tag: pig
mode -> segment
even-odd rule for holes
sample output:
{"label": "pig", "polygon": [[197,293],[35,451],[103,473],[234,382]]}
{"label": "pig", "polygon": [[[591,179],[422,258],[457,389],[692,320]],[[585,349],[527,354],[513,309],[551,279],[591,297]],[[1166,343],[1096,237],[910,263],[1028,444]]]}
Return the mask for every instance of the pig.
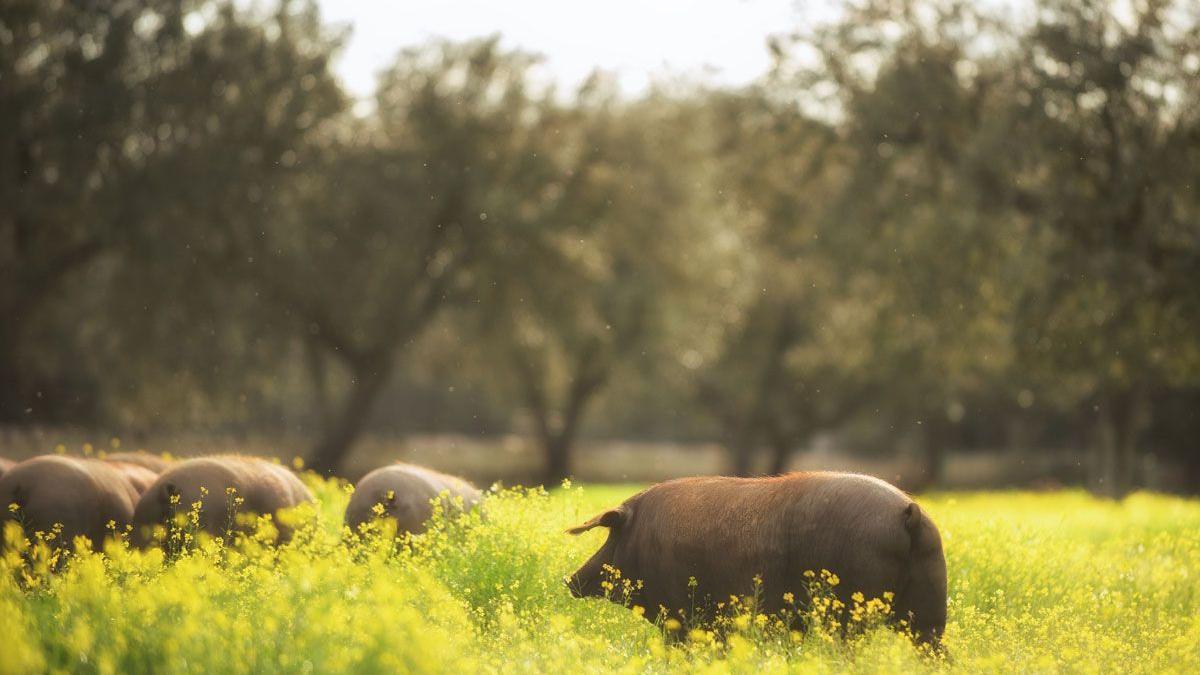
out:
{"label": "pig", "polygon": [[[160,475],[138,500],[133,516],[135,545],[146,547],[154,543],[153,531],[156,525],[169,525],[175,513],[189,513],[195,503],[200,502],[199,529],[215,536],[226,536],[234,531],[245,531],[244,525],[237,523],[239,514],[273,515],[282,510],[313,501],[313,495],[294,473],[280,465],[260,458],[230,455],[195,458],[174,463]],[[292,534],[290,528],[276,521],[281,540],[286,541]],[[226,493],[230,487],[236,491],[233,495]],[[172,504],[172,497],[178,497],[176,504]]]}
{"label": "pig", "polygon": [[154,482],[159,477],[157,473],[139,464],[112,460],[106,457],[104,463],[120,472],[136,491],[139,498]]}
{"label": "pig", "polygon": [[946,624],[947,602],[946,566],[939,531],[925,512],[907,495],[884,481],[864,475],[829,472],[802,472],[767,478],[698,477],[673,480],[649,488],[566,532],[576,535],[598,527],[608,528],[607,541],[566,583],[574,597],[604,597],[605,565],[619,570],[623,578],[641,580],[643,587],[634,587],[629,603],[642,606],[648,619],[655,619],[660,607],[677,616],[691,610],[693,621],[710,619],[718,602],[759,593],[761,613],[774,613],[786,608],[785,593],[800,605],[808,598],[805,571],[829,570],[840,578],[833,593],[848,606],[855,591],[870,599],[892,591],[895,621],[905,621],[919,641],[937,646]]}
{"label": "pig", "polygon": [[104,456],[104,460],[140,466],[147,469],[156,475],[160,474],[170,466],[171,462],[160,456],[138,450],[140,451],[122,452],[110,453]]}
{"label": "pig", "polygon": [[[0,480],[0,504],[4,509],[1,519],[22,521],[28,536],[38,531],[48,532],[57,524],[61,524],[61,541],[69,545],[77,535],[87,537],[93,550],[101,552],[105,538],[113,535],[110,526],[121,532],[130,523],[138,494],[133,486],[119,469],[99,460],[56,455],[44,455],[27,460],[13,466]],[[8,508],[10,504],[17,504],[17,511]]]}
{"label": "pig", "polygon": [[[345,524],[354,530],[378,517],[386,517],[396,521],[398,533],[423,533],[433,510],[431,501],[445,491],[444,503],[448,512],[459,509],[454,498],[461,497],[463,510],[473,509],[480,500],[481,492],[465,480],[426,468],[402,463],[375,469],[359,481],[346,509]],[[381,515],[376,514],[376,505],[380,505],[383,511]]]}

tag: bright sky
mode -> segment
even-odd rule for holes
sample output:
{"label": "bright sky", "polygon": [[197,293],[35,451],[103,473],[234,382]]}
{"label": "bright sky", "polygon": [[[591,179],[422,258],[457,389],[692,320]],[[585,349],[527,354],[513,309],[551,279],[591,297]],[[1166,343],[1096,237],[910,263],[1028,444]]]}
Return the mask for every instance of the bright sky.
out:
{"label": "bright sky", "polygon": [[577,85],[597,66],[616,75],[624,91],[635,93],[645,88],[655,74],[707,74],[712,81],[725,84],[747,83],[765,72],[770,65],[765,41],[770,34],[791,30],[803,22],[829,17],[831,0],[609,0],[586,2],[561,0],[319,0],[325,22],[352,26],[351,39],[335,68],[351,92],[361,98],[372,93],[375,74],[392,60],[400,49],[437,37],[461,40],[501,33],[505,47],[517,47],[543,55],[550,75],[562,85]]}

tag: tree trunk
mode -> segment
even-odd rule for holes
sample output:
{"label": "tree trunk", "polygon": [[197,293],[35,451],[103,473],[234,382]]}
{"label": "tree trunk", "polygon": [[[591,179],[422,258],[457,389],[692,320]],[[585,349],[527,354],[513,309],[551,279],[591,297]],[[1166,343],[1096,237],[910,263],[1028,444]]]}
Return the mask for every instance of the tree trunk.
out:
{"label": "tree trunk", "polygon": [[1112,499],[1121,499],[1141,484],[1137,463],[1137,447],[1148,421],[1144,392],[1137,386],[1107,398],[1101,408],[1098,450],[1100,454],[1100,493]]}
{"label": "tree trunk", "polygon": [[1114,498],[1118,497],[1115,485],[1117,479],[1116,474],[1115,427],[1109,405],[1106,401],[1102,406],[1094,436],[1095,451],[1096,453],[1094,481],[1094,491],[1101,495]]}
{"label": "tree trunk", "polygon": [[796,318],[788,307],[780,309],[779,321],[773,335],[755,385],[754,396],[732,435],[732,442],[727,448],[732,452],[731,471],[734,476],[749,476],[753,469],[753,461],[758,437],[756,430],[770,419],[768,410],[773,398],[779,396],[778,385],[784,374],[784,356],[795,340],[797,331]]}
{"label": "tree trunk", "polygon": [[943,419],[936,413],[927,417],[924,427],[924,447],[921,486],[920,490],[927,490],[943,485],[945,481],[946,467],[949,447],[952,441],[954,429],[953,425],[949,420]]}
{"label": "tree trunk", "polygon": [[325,429],[323,436],[311,452],[308,464],[311,469],[324,475],[329,475],[339,469],[353,444],[361,434],[369,418],[375,402],[390,378],[392,367],[391,358],[380,357],[366,361],[354,369],[354,377],[349,391],[342,407],[335,416],[330,416],[331,422]]}
{"label": "tree trunk", "polygon": [[926,443],[924,458],[924,464],[922,486],[923,491],[943,485],[945,481],[945,469],[947,454],[946,439],[937,434],[931,434]]}
{"label": "tree trunk", "polygon": [[1185,494],[1191,496],[1200,496],[1200,449],[1193,449],[1183,460],[1184,467],[1182,479],[1182,489]]}
{"label": "tree trunk", "polygon": [[[38,312],[53,299],[53,295],[68,276],[95,260],[104,249],[99,241],[92,240],[68,246],[50,259],[39,264],[21,262],[17,275],[3,275],[0,282],[9,285],[0,308],[0,422],[12,424],[25,424],[47,416],[46,411],[39,409],[29,412],[31,382],[27,382],[28,367],[24,367],[19,353],[25,330],[36,318]],[[17,240],[14,245],[19,254],[26,245]],[[17,234],[27,229],[18,219]]]}
{"label": "tree trunk", "polygon": [[788,435],[773,426],[771,432],[771,447],[772,453],[771,458],[770,475],[781,475],[787,471],[787,466],[792,453],[792,440]]}
{"label": "tree trunk", "polygon": [[610,372],[607,363],[592,346],[582,350],[576,357],[571,383],[564,395],[561,412],[557,414],[543,379],[544,370],[534,366],[529,355],[515,352],[512,363],[525,398],[526,405],[536,427],[536,434],[544,456],[542,479],[545,486],[552,487],[570,476],[572,452],[579,432],[579,426],[589,404],[606,383]]}
{"label": "tree trunk", "polygon": [[753,468],[756,440],[753,434],[746,431],[741,431],[735,435],[727,445],[731,452],[730,475],[742,477],[750,476]]}
{"label": "tree trunk", "polygon": [[572,456],[584,412],[600,386],[602,379],[592,380],[579,380],[571,389],[568,400],[562,415],[562,422],[557,429],[553,430],[549,420],[539,422],[545,461],[543,484],[548,487],[559,484],[570,476]]}
{"label": "tree trunk", "polygon": [[1121,417],[1116,457],[1118,474],[1121,480],[1117,484],[1119,495],[1123,497],[1143,485],[1144,477],[1141,470],[1138,451],[1141,438],[1148,422],[1147,406],[1143,392],[1139,389],[1133,389],[1125,399]]}
{"label": "tree trunk", "polygon": [[550,487],[561,484],[563,480],[569,477],[571,470],[571,456],[574,443],[574,439],[568,438],[561,433],[542,439],[543,452],[545,460],[543,476],[543,485]]}
{"label": "tree trunk", "polygon": [[1112,484],[1113,492],[1112,496],[1115,500],[1126,496],[1142,483],[1141,473],[1137,464],[1136,442],[1127,429],[1123,429],[1117,438],[1117,443],[1114,449],[1115,479]]}
{"label": "tree trunk", "polygon": [[0,423],[19,424],[26,421],[24,394],[24,385],[20,366],[21,360],[18,351],[17,331],[11,323],[0,327]]}
{"label": "tree trunk", "polygon": [[328,371],[325,356],[315,338],[310,335],[305,338],[303,346],[307,365],[313,389],[313,417],[318,429],[327,429],[331,422],[330,417],[331,405],[328,386]]}

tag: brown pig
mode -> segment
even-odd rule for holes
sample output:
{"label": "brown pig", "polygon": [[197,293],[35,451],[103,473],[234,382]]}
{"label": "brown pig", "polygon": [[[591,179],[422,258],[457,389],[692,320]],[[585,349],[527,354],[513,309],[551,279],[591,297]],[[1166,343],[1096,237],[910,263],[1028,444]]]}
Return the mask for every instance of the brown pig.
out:
{"label": "brown pig", "polygon": [[156,475],[160,474],[170,466],[171,462],[161,456],[144,451],[138,451],[120,452],[110,453],[104,456],[105,461],[118,462],[140,466],[152,472]]}
{"label": "brown pig", "polygon": [[462,479],[419,466],[398,463],[373,470],[359,481],[346,509],[345,523],[354,530],[378,517],[392,518],[397,524],[397,532],[422,533],[426,528],[426,524],[433,512],[432,500],[445,493],[443,502],[448,513],[459,508],[455,498],[461,497],[463,510],[470,510],[479,502],[481,493],[477,488]]}
{"label": "brown pig", "polygon": [[103,456],[103,461],[116,468],[125,476],[138,492],[139,498],[150,487],[160,474],[170,466],[170,462],[160,457],[144,451],[110,453]]}
{"label": "brown pig", "polygon": [[[238,514],[272,514],[313,500],[312,494],[296,475],[281,465],[259,458],[239,456],[215,456],[190,459],[174,463],[157,478],[138,501],[133,517],[134,541],[141,546],[152,544],[154,526],[168,524],[176,513],[187,513],[199,502],[199,528],[215,536],[226,536],[230,531],[243,529],[238,522]],[[291,530],[276,521],[282,539],[290,538]]]}
{"label": "brown pig", "polygon": [[121,461],[116,461],[106,458],[103,462],[121,473],[134,488],[139,498],[154,482],[158,478],[158,474],[142,465]]}
{"label": "brown pig", "polygon": [[761,612],[774,613],[786,608],[785,593],[800,605],[808,598],[805,571],[829,570],[840,578],[833,592],[848,607],[855,591],[871,598],[894,592],[893,608],[896,620],[905,620],[920,640],[937,643],[945,627],[947,607],[946,566],[939,532],[927,515],[904,493],[880,479],[856,474],[815,472],[756,479],[713,477],[679,479],[655,485],[567,532],[576,535],[596,527],[608,528],[608,538],[601,548],[566,582],[575,597],[603,596],[604,565],[620,570],[622,577],[642,581],[642,589],[634,588],[630,603],[645,607],[647,617],[653,619],[661,606],[676,616],[691,610],[700,621],[710,617],[716,605],[732,596],[759,595]]}
{"label": "brown pig", "polygon": [[[130,522],[138,496],[136,491],[120,470],[99,460],[55,455],[43,455],[14,465],[0,480],[0,504],[5,509],[0,520],[19,520],[28,534],[51,531],[56,524],[61,524],[61,541],[69,543],[77,536],[87,536],[94,551],[102,551],[104,539],[112,534],[110,524],[121,532]],[[16,504],[16,511],[9,509],[9,504]]]}

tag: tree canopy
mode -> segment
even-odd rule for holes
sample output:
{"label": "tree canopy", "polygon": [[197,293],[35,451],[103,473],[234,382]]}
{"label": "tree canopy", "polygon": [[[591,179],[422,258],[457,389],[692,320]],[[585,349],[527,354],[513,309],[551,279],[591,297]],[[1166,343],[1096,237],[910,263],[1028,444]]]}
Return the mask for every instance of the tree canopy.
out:
{"label": "tree canopy", "polygon": [[330,68],[344,37],[324,26],[312,3],[286,1],[266,10],[223,0],[79,3],[19,1],[0,12],[0,424],[78,424],[112,429],[288,430],[310,439],[312,466],[334,471],[364,431],[418,431],[431,410],[451,411],[460,428],[523,431],[542,452],[547,483],[568,476],[577,440],[597,435],[714,439],[726,446],[734,473],[778,472],[819,435],[861,452],[915,454],[927,485],[940,482],[947,453],[978,448],[1088,450],[1090,485],[1117,497],[1147,480],[1141,464],[1151,455],[1180,468],[1181,486],[1200,491],[1200,417],[1200,19],[1185,0],[1045,2],[1024,22],[958,0],[848,1],[833,20],[772,38],[772,71],[755,85],[730,90],[698,81],[662,82],[637,97],[622,94],[602,72],[571,92],[547,82],[536,56],[506,47],[499,37],[407,47],[379,77],[374,101],[354,106]]}

